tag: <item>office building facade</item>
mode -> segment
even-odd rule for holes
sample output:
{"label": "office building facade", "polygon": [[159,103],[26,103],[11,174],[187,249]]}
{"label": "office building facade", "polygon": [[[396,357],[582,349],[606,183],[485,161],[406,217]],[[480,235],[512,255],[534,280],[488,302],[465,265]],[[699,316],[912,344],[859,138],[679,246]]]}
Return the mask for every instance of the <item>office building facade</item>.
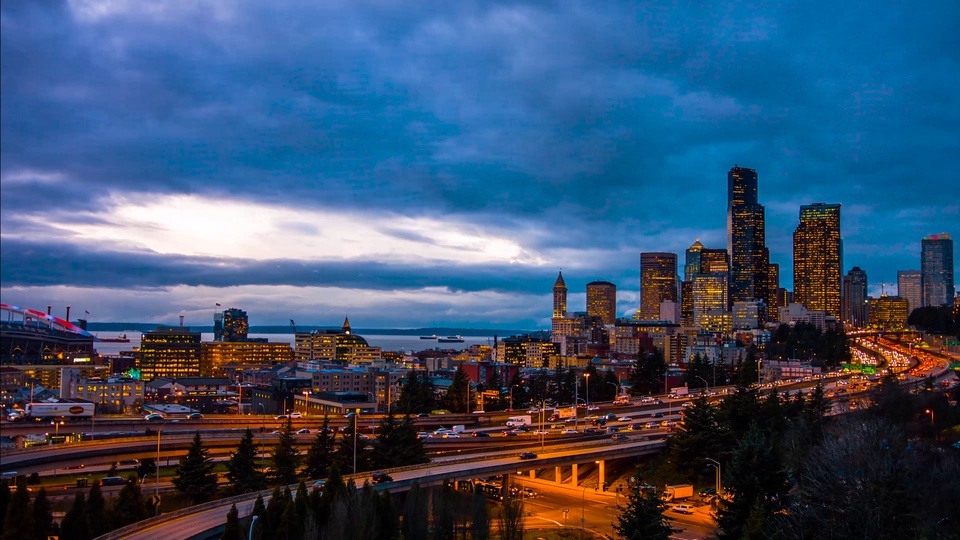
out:
{"label": "office building facade", "polygon": [[908,304],[908,313],[915,309],[923,306],[923,291],[922,272],[918,270],[903,270],[897,272],[898,296],[907,300]]}
{"label": "office building facade", "polygon": [[144,333],[141,338],[140,353],[140,364],[141,380],[150,381],[159,378],[171,378],[194,377],[201,376],[201,332],[192,332],[186,327],[166,327]]}
{"label": "office building facade", "polygon": [[770,293],[767,276],[769,261],[769,254],[765,245],[765,211],[763,206],[758,203],[758,179],[756,170],[735,166],[728,173],[728,203],[727,216],[728,250],[730,259],[729,302],[744,301],[756,299],[767,301]]}
{"label": "office building facade", "polygon": [[793,243],[794,253],[794,301],[804,306],[809,310],[823,311],[836,318],[841,318],[842,256],[842,243],[840,231],[840,204],[815,203],[810,205],[802,205],[800,211],[800,222],[794,233]]}
{"label": "office building facade", "polygon": [[855,266],[843,277],[842,292],[842,315],[841,319],[845,327],[852,328],[865,328],[868,322],[867,287],[867,275],[865,271]]}
{"label": "office building facade", "polygon": [[248,336],[249,326],[247,314],[244,310],[233,308],[223,311],[223,321],[222,340],[228,342],[246,340]]}
{"label": "office building facade", "polygon": [[677,301],[677,257],[676,253],[656,252],[641,253],[641,278],[640,282],[641,294],[641,303],[637,318],[644,320],[655,320],[659,317],[660,303],[664,301]]}
{"label": "office building facade", "polygon": [[953,304],[955,294],[953,244],[951,235],[945,234],[930,235],[921,241],[921,267],[923,291],[923,305],[936,307]]}
{"label": "office building facade", "polygon": [[594,281],[586,284],[586,303],[587,313],[591,316],[599,317],[604,325],[611,325],[615,323],[616,317],[616,285],[606,281]]}

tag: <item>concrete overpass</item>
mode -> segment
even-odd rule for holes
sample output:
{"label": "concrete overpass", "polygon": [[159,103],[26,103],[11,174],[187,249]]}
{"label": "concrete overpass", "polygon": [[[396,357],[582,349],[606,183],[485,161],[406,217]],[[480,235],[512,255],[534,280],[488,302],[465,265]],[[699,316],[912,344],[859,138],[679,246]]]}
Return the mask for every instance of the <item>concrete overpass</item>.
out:
{"label": "concrete overpass", "polygon": [[[394,493],[408,490],[416,480],[423,487],[441,485],[447,481],[464,481],[479,477],[502,475],[506,477],[523,470],[534,479],[538,470],[555,468],[555,478],[562,482],[566,475],[560,473],[565,469],[570,471],[568,485],[579,485],[578,464],[595,463],[599,464],[600,485],[602,485],[605,460],[649,455],[662,451],[666,445],[664,440],[641,441],[635,440],[615,442],[608,438],[603,441],[591,441],[566,445],[561,449],[539,454],[536,459],[521,460],[513,453],[500,452],[496,455],[441,458],[428,465],[390,470],[395,482],[377,485],[377,489],[390,491]],[[101,536],[98,540],[118,540],[122,539],[143,540],[159,538],[206,539],[221,532],[230,506],[236,504],[241,517],[249,516],[258,494],[268,501],[273,490],[227,498],[188,508],[139,522]],[[359,484],[369,479],[369,473],[346,476]]]}

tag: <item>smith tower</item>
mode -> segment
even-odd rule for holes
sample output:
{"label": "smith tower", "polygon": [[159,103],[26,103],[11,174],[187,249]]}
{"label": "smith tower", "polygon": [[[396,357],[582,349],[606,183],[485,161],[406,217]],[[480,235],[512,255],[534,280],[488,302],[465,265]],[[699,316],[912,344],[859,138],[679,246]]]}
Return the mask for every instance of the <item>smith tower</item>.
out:
{"label": "smith tower", "polygon": [[728,249],[730,256],[729,302],[756,300],[763,300],[767,305],[771,305],[767,275],[769,263],[769,254],[765,245],[765,211],[763,206],[758,203],[758,179],[756,170],[734,166],[728,173],[728,206],[727,217]]}
{"label": "smith tower", "polygon": [[567,287],[562,276],[562,272],[559,272],[553,288],[553,318],[561,318],[566,316],[567,308]]}
{"label": "smith tower", "polygon": [[823,311],[841,320],[842,244],[840,232],[840,204],[814,203],[800,207],[800,222],[794,233],[794,300],[810,310]]}

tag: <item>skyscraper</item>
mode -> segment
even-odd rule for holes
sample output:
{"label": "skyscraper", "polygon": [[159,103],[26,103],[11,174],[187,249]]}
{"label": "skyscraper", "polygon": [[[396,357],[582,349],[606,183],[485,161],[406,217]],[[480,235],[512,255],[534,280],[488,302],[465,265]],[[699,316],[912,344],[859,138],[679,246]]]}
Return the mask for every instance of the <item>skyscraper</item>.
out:
{"label": "skyscraper", "polygon": [[729,273],[730,268],[728,252],[724,249],[708,249],[697,239],[686,252],[684,272],[684,280],[681,286],[681,313],[684,324],[693,325],[700,321],[708,309],[728,310],[728,295]]}
{"label": "skyscraper", "polygon": [[553,318],[565,317],[567,310],[567,288],[560,271],[553,287]]}
{"label": "skyscraper", "polygon": [[867,315],[867,273],[855,265],[843,278],[842,293],[842,322],[846,327],[859,328],[865,328],[868,322]]}
{"label": "skyscraper", "polygon": [[677,255],[673,253],[657,252],[641,253],[641,304],[638,317],[643,320],[658,320],[660,309],[660,302],[667,300],[677,302]]}
{"label": "skyscraper", "polygon": [[908,304],[908,314],[913,310],[923,306],[923,297],[922,272],[918,270],[903,270],[897,272],[898,296],[905,299]]}
{"label": "skyscraper", "polygon": [[769,255],[765,245],[765,214],[764,207],[758,203],[758,179],[756,170],[734,166],[728,173],[728,207],[727,216],[728,250],[730,258],[729,302],[744,301],[755,299],[768,300],[769,294],[767,279]]}
{"label": "skyscraper", "polygon": [[223,320],[222,341],[230,342],[235,341],[242,341],[247,339],[249,327],[247,313],[241,309],[231,308],[223,311]]}
{"label": "skyscraper", "polygon": [[586,284],[586,306],[588,315],[599,317],[604,325],[610,325],[615,324],[616,318],[616,285],[606,281],[594,281]]}
{"label": "skyscraper", "polygon": [[141,340],[139,365],[142,380],[150,381],[160,377],[180,378],[185,377],[196,377],[201,375],[201,332],[191,332],[189,328],[183,327],[161,327],[143,334]]}
{"label": "skyscraper", "polygon": [[840,232],[840,204],[814,203],[800,207],[800,222],[794,233],[794,300],[809,310],[823,311],[837,318],[841,318],[841,290],[842,246]]}
{"label": "skyscraper", "polygon": [[953,243],[949,234],[943,233],[942,234],[932,235],[922,239],[921,266],[923,293],[923,305],[936,307],[944,305],[953,305],[955,293],[953,247]]}

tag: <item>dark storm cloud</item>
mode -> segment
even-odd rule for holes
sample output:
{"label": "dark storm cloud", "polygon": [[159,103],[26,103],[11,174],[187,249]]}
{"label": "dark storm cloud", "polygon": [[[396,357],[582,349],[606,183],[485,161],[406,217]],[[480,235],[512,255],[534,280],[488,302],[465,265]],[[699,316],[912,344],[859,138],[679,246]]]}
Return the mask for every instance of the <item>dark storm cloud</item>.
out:
{"label": "dark storm cloud", "polygon": [[[846,267],[861,265],[875,281],[893,279],[896,269],[918,267],[919,237],[942,230],[958,234],[953,158],[960,150],[957,98],[960,3],[878,5],[866,1],[678,6],[674,3],[473,3],[393,4],[276,2],[248,6],[172,2],[118,12],[83,8],[96,3],[8,2],[2,6],[2,146],[2,233],[19,237],[18,253],[28,249],[35,222],[16,219],[17,213],[68,207],[95,209],[109,193],[194,193],[306,207],[447,216],[493,230],[532,231],[524,244],[544,251],[596,247],[605,251],[584,270],[633,281],[640,250],[681,251],[699,236],[723,241],[726,171],[735,163],[759,170],[761,202],[768,206],[768,241],[789,287],[790,239],[801,203],[843,202]],[[215,270],[213,261],[173,256],[96,253],[86,272],[46,265],[36,274],[15,273],[25,283],[96,283],[96,263],[157,269],[115,275],[124,286],[153,286],[170,281],[164,270],[185,269],[189,283],[223,285],[238,281],[309,283],[317,275],[295,261],[243,262],[243,271]],[[423,271],[371,261],[366,270],[324,262],[332,280],[344,286],[417,287],[449,281],[466,290],[517,290],[540,270],[490,268]],[[291,230],[310,231],[313,225],[292,220]],[[17,264],[4,260],[4,284]],[[413,241],[416,232],[389,231]]]}

